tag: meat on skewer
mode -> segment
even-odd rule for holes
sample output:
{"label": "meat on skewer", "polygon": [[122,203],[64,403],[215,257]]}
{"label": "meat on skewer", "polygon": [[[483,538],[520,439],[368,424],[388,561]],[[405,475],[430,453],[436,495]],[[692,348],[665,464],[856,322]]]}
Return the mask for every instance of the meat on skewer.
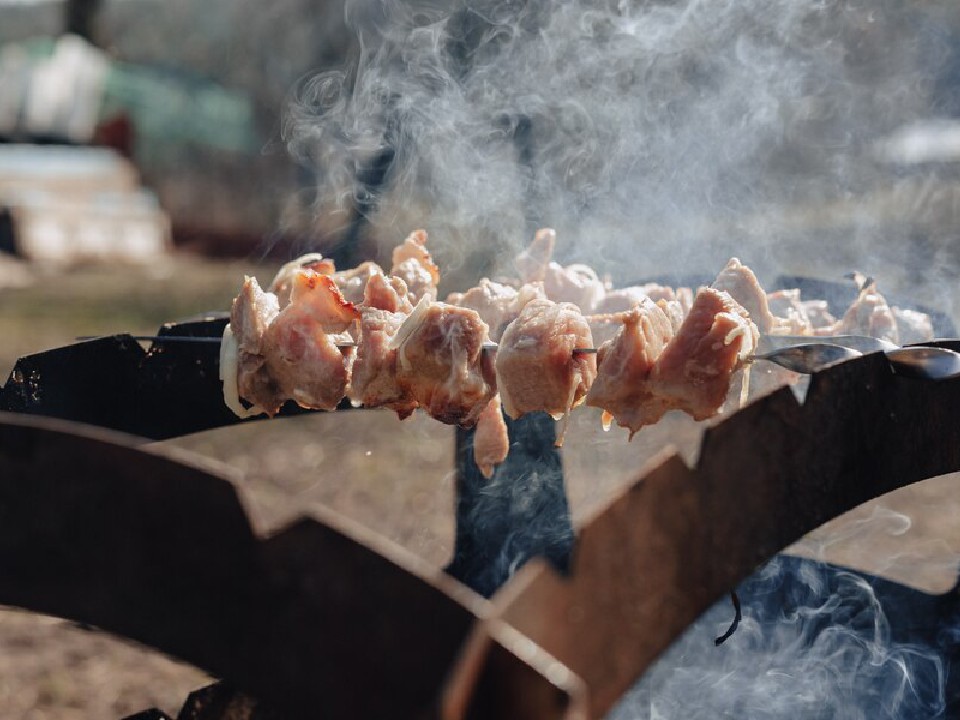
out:
{"label": "meat on skewer", "polygon": [[361,316],[354,305],[345,300],[331,277],[308,270],[298,272],[294,278],[290,302],[266,328],[262,345],[266,368],[271,381],[279,390],[274,402],[268,406],[260,403],[268,414],[276,414],[285,399],[292,399],[304,408],[333,410],[344,396],[355,351],[351,348],[340,348],[338,344],[352,344],[352,337],[346,332]]}
{"label": "meat on skewer", "polygon": [[531,245],[518,255],[515,262],[522,283],[542,281],[546,297],[555,302],[567,302],[575,304],[585,313],[590,313],[604,297],[605,287],[595,271],[587,265],[575,264],[564,267],[557,263],[551,261],[557,235],[553,229],[545,228],[538,231]]}
{"label": "meat on skewer", "polygon": [[507,427],[503,417],[500,396],[496,393],[481,413],[479,417],[474,435],[473,446],[474,460],[483,475],[488,478],[492,476],[494,468],[505,460],[509,452],[510,443]]}
{"label": "meat on skewer", "polygon": [[597,376],[586,398],[586,405],[603,409],[605,427],[609,427],[609,421],[614,418],[618,425],[629,429],[631,438],[641,427],[657,422],[665,411],[650,382],[650,374],[667,344],[674,336],[674,329],[668,316],[664,311],[665,302],[656,303],[645,297],[643,302],[621,316],[622,324],[615,338],[601,346],[598,353],[598,367]]}
{"label": "meat on skewer", "polygon": [[817,335],[861,334],[889,341],[895,344],[899,344],[899,334],[896,319],[884,296],[877,291],[875,283],[871,280],[864,283],[856,299],[847,310],[842,319],[833,325],[816,331]]}
{"label": "meat on skewer", "polygon": [[504,331],[496,356],[497,381],[505,411],[511,418],[518,418],[527,413],[543,411],[555,416],[563,416],[582,402],[596,375],[596,357],[590,354],[575,353],[574,348],[593,348],[593,340],[589,325],[576,306],[570,303],[556,303],[544,298],[528,302],[519,315]]}
{"label": "meat on skewer", "polygon": [[289,304],[295,275],[301,270],[311,270],[324,275],[335,275],[335,266],[333,261],[325,258],[319,253],[308,253],[282,266],[272,281],[269,287],[269,292],[277,296],[280,306],[283,307]]}
{"label": "meat on skewer", "polygon": [[435,301],[437,297],[437,288],[440,278],[439,268],[432,260],[430,253],[426,250],[427,234],[424,230],[416,230],[407,237],[404,242],[393,250],[391,275],[401,278],[405,283],[411,298],[411,302],[415,304],[425,297]]}
{"label": "meat on skewer", "polygon": [[448,299],[448,303],[476,310],[480,317],[489,327],[491,340],[498,342],[507,325],[515,319],[526,304],[534,299],[545,298],[542,282],[533,282],[525,284],[518,289],[482,277],[479,284],[465,293],[452,294]]}
{"label": "meat on skewer", "polygon": [[396,277],[387,278],[381,274],[371,277],[365,288],[365,300],[362,309],[357,356],[353,365],[351,382],[348,393],[352,401],[368,407],[386,407],[394,410],[402,420],[407,417],[417,408],[417,402],[407,398],[396,377],[396,364],[397,348],[391,346],[391,342],[411,311],[403,281]]}
{"label": "meat on skewer", "polygon": [[481,413],[496,392],[496,382],[491,359],[482,349],[489,340],[487,327],[475,310],[439,303],[432,303],[424,297],[393,336],[388,347],[396,350],[396,380],[406,399],[413,401],[432,417],[445,423],[471,427],[476,423]]}
{"label": "meat on skewer", "polygon": [[673,339],[669,342],[657,360],[650,376],[650,388],[665,410],[672,408],[680,409],[699,421],[714,415],[722,405],[729,391],[733,374],[754,351],[759,339],[758,330],[746,310],[727,293],[711,288],[701,288],[696,296],[692,307]]}

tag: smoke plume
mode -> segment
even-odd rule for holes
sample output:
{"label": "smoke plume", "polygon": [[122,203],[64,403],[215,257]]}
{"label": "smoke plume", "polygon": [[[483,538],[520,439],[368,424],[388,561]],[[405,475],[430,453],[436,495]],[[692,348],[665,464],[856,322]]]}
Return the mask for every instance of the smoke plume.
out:
{"label": "smoke plume", "polygon": [[[557,227],[562,259],[588,262],[624,281],[691,264],[711,272],[733,253],[766,268],[788,262],[791,233],[810,227],[803,249],[821,248],[850,263],[861,260],[874,213],[847,207],[891,174],[870,155],[878,139],[926,112],[944,52],[934,40],[921,41],[925,20],[895,0],[718,0],[587,2],[468,1],[458,4],[362,0],[348,4],[347,19],[359,39],[357,56],[347,69],[321,73],[304,83],[286,121],[286,138],[293,153],[318,174],[318,204],[327,209],[360,204],[387,245],[395,242],[415,226],[427,227],[441,261],[454,270],[470,257],[480,270],[497,270],[496,261],[527,242],[538,225]],[[382,182],[369,183],[369,168],[378,161],[389,164]],[[833,224],[844,231],[842,248],[829,236]]]}

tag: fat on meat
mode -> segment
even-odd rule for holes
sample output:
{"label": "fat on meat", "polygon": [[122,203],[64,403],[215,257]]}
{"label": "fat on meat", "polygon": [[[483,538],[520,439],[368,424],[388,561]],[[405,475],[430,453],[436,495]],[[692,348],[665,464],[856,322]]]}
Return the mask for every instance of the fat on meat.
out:
{"label": "fat on meat", "polygon": [[[264,411],[272,409],[274,413],[285,400],[278,385],[271,377],[266,366],[264,338],[268,328],[280,312],[279,301],[275,294],[263,291],[254,277],[245,277],[241,290],[232,305],[230,323],[231,332],[237,347],[237,361],[236,388],[238,395]],[[226,390],[232,397],[232,391]]]}
{"label": "fat on meat", "polygon": [[496,381],[491,362],[483,346],[489,341],[488,327],[474,310],[422,299],[395,334],[389,346],[396,349],[396,379],[406,398],[413,401],[432,417],[444,423],[472,427],[496,391]]}
{"label": "fat on meat", "polygon": [[667,409],[651,387],[650,375],[663,350],[674,336],[674,328],[663,307],[664,302],[656,303],[647,298],[622,316],[622,324],[615,338],[599,347],[597,376],[586,397],[586,405],[604,409],[604,425],[608,426],[610,419],[615,419],[618,425],[629,429],[631,438],[641,427],[657,422]]}
{"label": "fat on meat", "polygon": [[324,258],[321,253],[307,253],[282,266],[270,284],[269,291],[277,296],[281,307],[286,306],[290,301],[294,278],[300,270],[310,270],[325,275],[332,275],[336,272],[333,260]]}
{"label": "fat on meat", "polygon": [[663,350],[650,374],[650,389],[659,404],[656,410],[680,409],[698,420],[709,418],[720,409],[730,388],[733,375],[745,359],[753,353],[759,338],[757,326],[753,323],[747,311],[727,293],[713,288],[701,288],[695,297],[693,305],[675,336]]}
{"label": "fat on meat", "polygon": [[401,278],[406,284],[411,302],[415,304],[425,297],[434,301],[437,297],[437,288],[440,278],[439,268],[433,261],[429,252],[426,248],[427,233],[421,229],[413,232],[403,242],[393,250],[391,275]]}
{"label": "fat on meat", "polygon": [[599,345],[613,339],[620,329],[623,314],[640,306],[647,300],[666,303],[662,307],[676,328],[682,320],[692,301],[692,297],[685,307],[681,300],[685,292],[689,294],[689,288],[678,288],[678,292],[672,288],[654,283],[650,283],[640,286],[631,286],[607,291],[603,298],[588,317],[595,342]]}
{"label": "fat on meat", "polygon": [[483,475],[487,478],[491,477],[496,466],[503,462],[509,453],[510,447],[508,429],[503,417],[500,396],[496,394],[480,414],[474,434],[473,445],[474,460]]}
{"label": "fat on meat", "polygon": [[596,375],[596,358],[593,354],[573,353],[574,349],[593,347],[593,339],[589,325],[576,306],[570,303],[556,303],[547,299],[537,299],[529,302],[503,333],[496,356],[496,369],[498,386],[506,414],[515,419],[527,413],[542,411],[555,416],[566,415],[571,409],[582,402]]}
{"label": "fat on meat", "polygon": [[[354,353],[352,348],[339,348],[338,343],[351,342],[351,336],[346,332],[360,317],[359,311],[344,299],[333,279],[329,276],[301,270],[294,277],[290,304],[282,310],[268,327],[264,336],[263,349],[268,373],[279,388],[282,396],[293,400],[304,408],[333,410],[345,394]],[[276,405],[267,412],[276,412],[280,405]]]}

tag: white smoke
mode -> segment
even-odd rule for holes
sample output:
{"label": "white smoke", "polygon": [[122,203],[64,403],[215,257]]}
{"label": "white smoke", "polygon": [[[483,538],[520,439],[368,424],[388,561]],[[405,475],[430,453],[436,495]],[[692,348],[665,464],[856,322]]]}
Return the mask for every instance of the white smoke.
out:
{"label": "white smoke", "polygon": [[[713,638],[725,629],[733,614],[729,602],[718,603],[652,668],[611,713],[610,720],[686,720],[726,718],[775,719],[885,720],[944,717],[946,660],[933,631],[927,643],[908,642],[892,630],[892,623],[936,627],[938,620],[926,607],[909,607],[910,598],[886,597],[887,606],[883,608],[879,594],[860,576],[840,570],[825,571],[812,562],[782,557],[771,562],[741,588],[745,614],[739,629],[722,646],[714,647]],[[957,640],[944,639],[953,653]]]}
{"label": "white smoke", "polygon": [[[926,112],[940,53],[914,35],[921,21],[896,0],[711,0],[612,2],[532,2],[480,0],[452,4],[361,0],[348,4],[348,20],[359,36],[359,56],[349,69],[319,74],[304,85],[285,125],[290,150],[318,171],[320,203],[345,202],[371,190],[358,180],[371,158],[387,146],[396,153],[374,224],[393,242],[414,226],[425,226],[447,264],[523,245],[540,224],[558,228],[562,256],[570,260],[588,260],[601,270],[638,277],[690,263],[711,271],[734,252],[758,263],[790,254],[775,247],[797,223],[795,208],[841,204],[873,187],[883,170],[870,159],[877,140]],[[854,235],[845,249],[824,240],[823,246],[845,260],[858,260],[872,235]],[[870,227],[870,217],[849,220]]]}

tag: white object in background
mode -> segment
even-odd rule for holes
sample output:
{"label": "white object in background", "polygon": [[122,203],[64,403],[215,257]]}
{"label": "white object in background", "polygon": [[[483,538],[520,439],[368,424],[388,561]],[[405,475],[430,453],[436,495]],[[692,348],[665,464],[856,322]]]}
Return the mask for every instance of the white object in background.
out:
{"label": "white object in background", "polygon": [[876,144],[875,155],[882,161],[906,165],[936,162],[960,162],[960,121],[948,120],[928,120],[914,122],[904,126]]}
{"label": "white object in background", "polygon": [[21,113],[28,91],[31,73],[31,63],[27,54],[22,47],[15,45],[8,45],[0,49],[0,103],[0,134],[12,136],[18,128]]}
{"label": "white object in background", "polygon": [[114,151],[102,148],[0,145],[0,207],[8,207],[13,218],[15,250],[23,258],[47,264],[64,264],[92,260],[150,262],[167,252],[170,245],[170,221],[153,194],[140,186],[137,172],[129,161]]}
{"label": "white object in background", "polygon": [[23,115],[23,129],[30,133],[60,135],[77,142],[88,142],[92,137],[98,120],[109,63],[105,55],[80,37],[65,35],[58,39],[52,56],[36,64],[32,73]]}

